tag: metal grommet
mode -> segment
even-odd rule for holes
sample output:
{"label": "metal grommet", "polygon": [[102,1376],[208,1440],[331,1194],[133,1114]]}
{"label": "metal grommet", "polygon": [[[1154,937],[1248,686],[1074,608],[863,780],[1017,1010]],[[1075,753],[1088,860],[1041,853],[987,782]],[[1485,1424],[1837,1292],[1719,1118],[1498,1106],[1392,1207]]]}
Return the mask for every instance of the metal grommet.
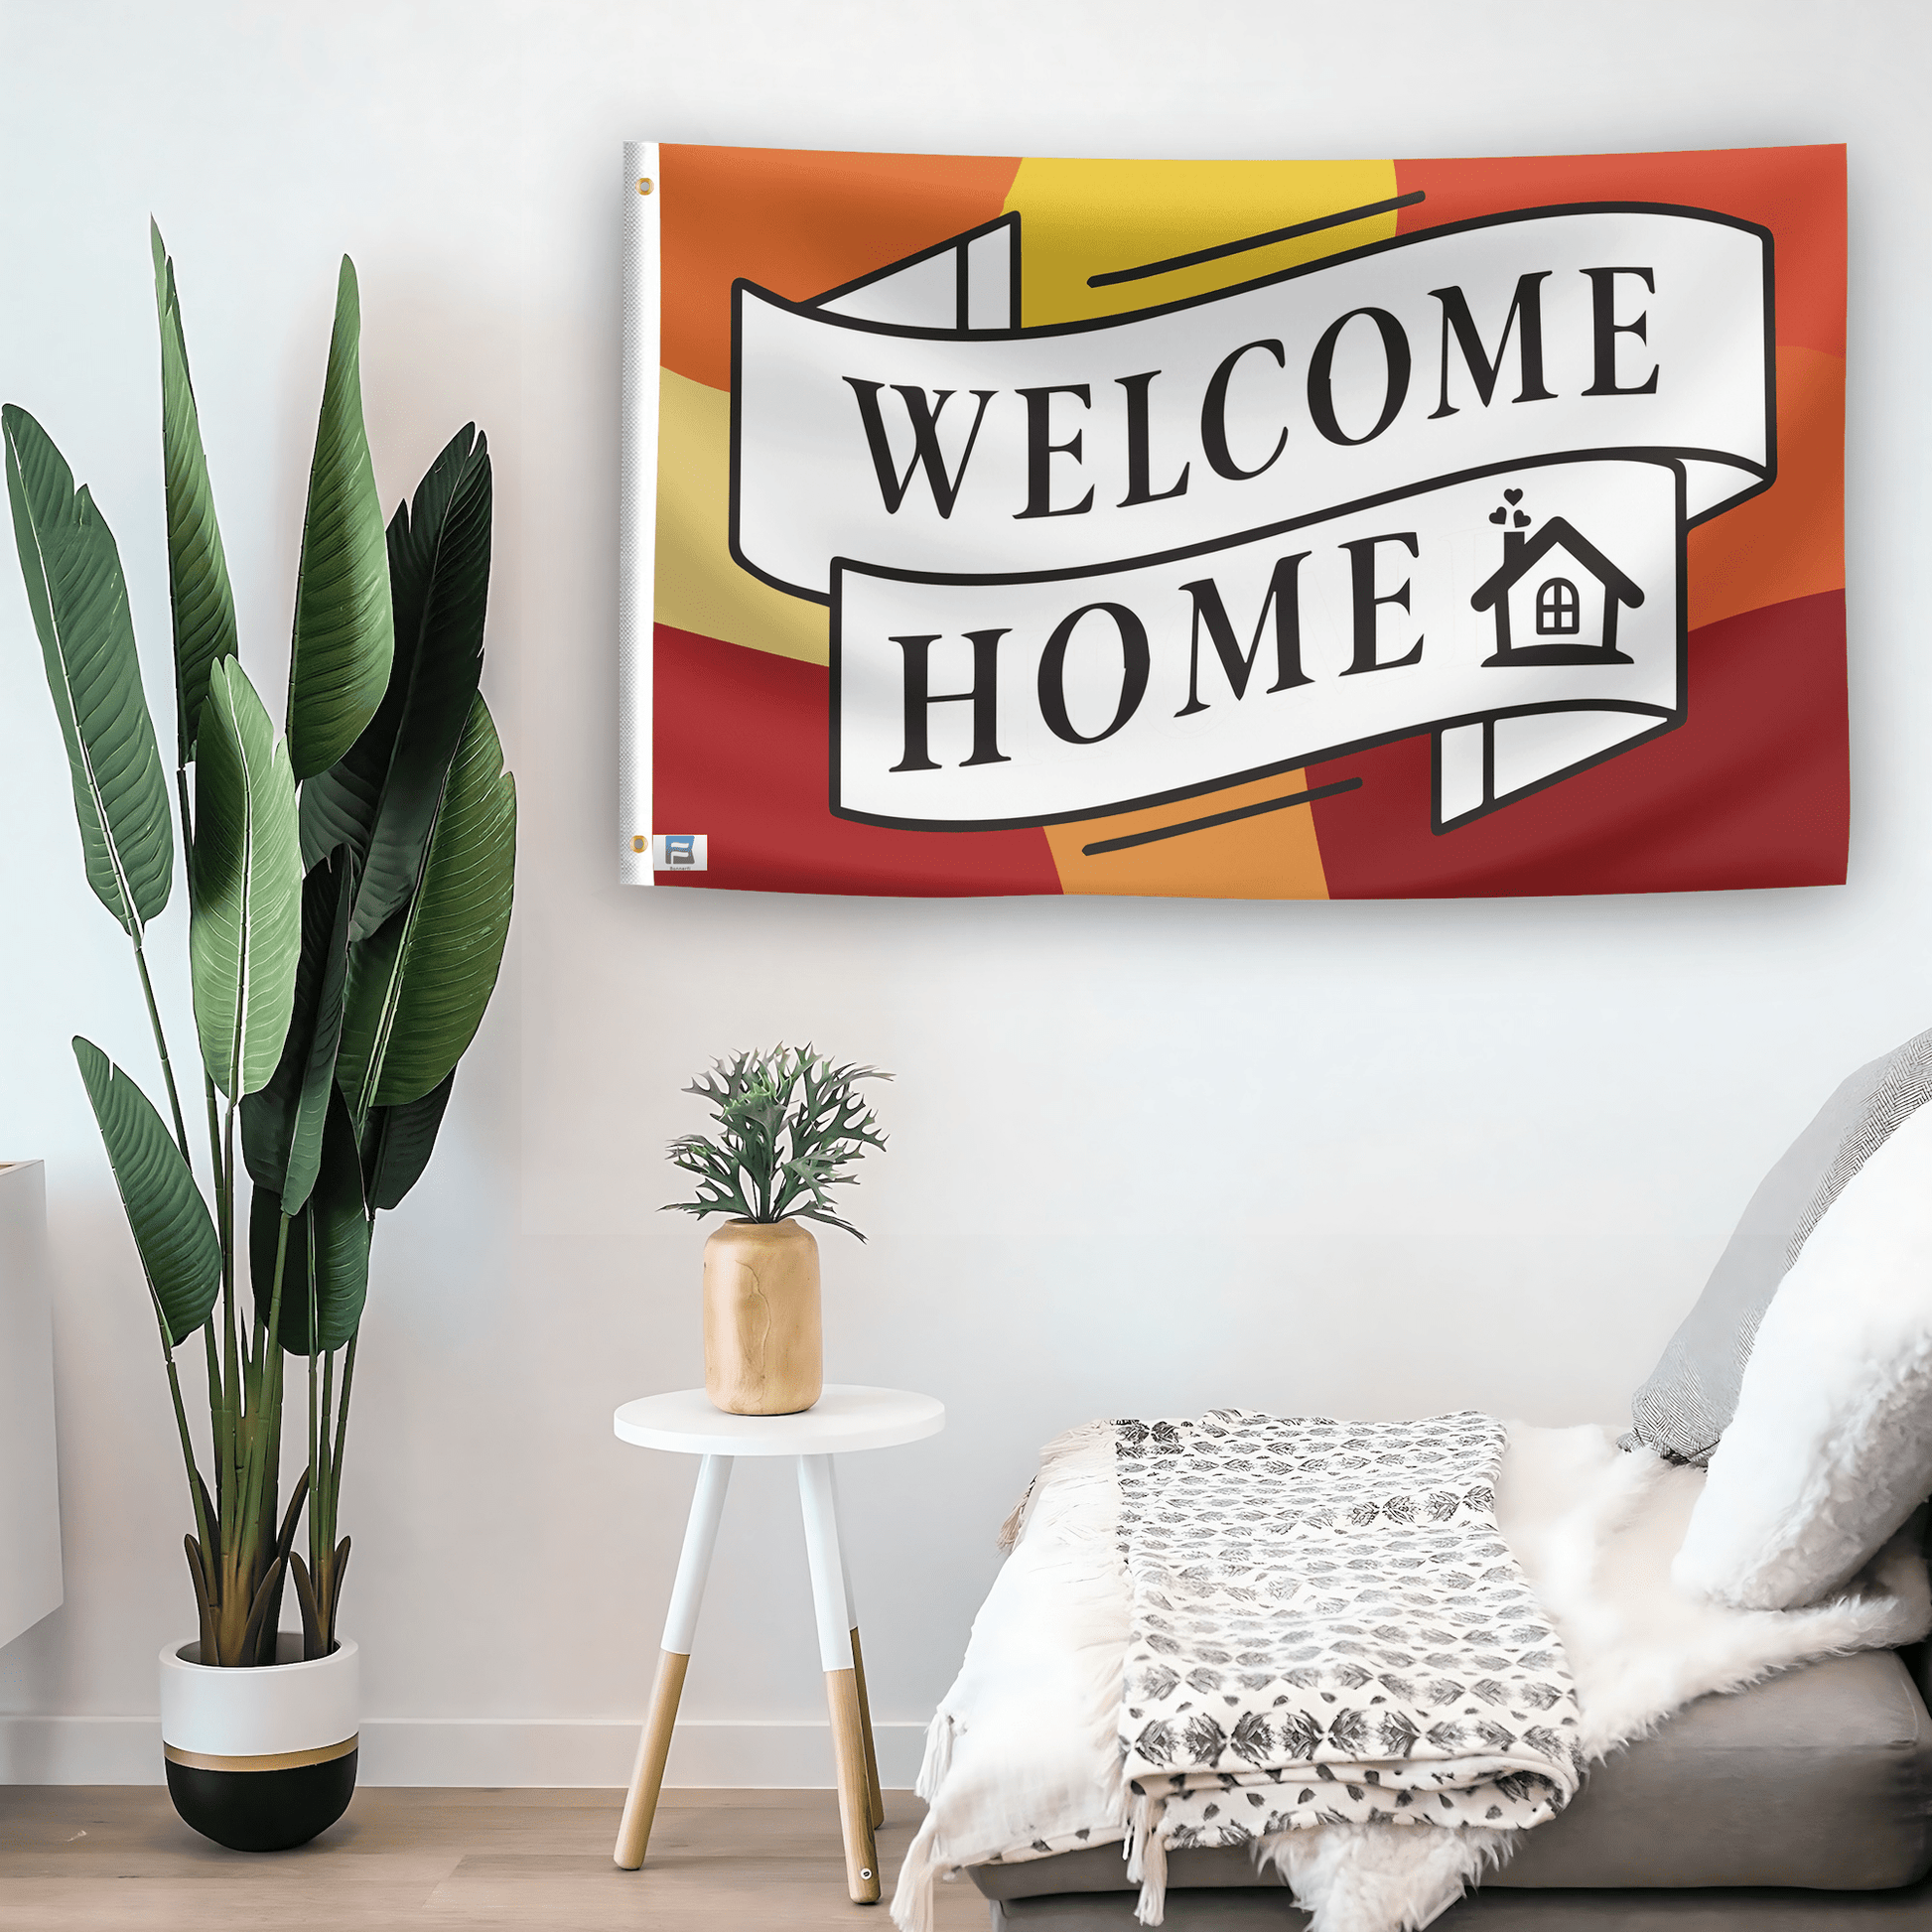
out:
{"label": "metal grommet", "polygon": [[649,196],[653,191],[653,181],[647,177],[639,177],[637,183],[637,193],[641,196]]}
{"label": "metal grommet", "polygon": [[631,849],[633,853],[640,854],[647,850],[649,843],[647,835],[633,835],[631,842]]}
{"label": "metal grommet", "polygon": [[860,1875],[862,1879],[868,1881],[872,1880],[875,1874],[871,1868],[862,1868]]}

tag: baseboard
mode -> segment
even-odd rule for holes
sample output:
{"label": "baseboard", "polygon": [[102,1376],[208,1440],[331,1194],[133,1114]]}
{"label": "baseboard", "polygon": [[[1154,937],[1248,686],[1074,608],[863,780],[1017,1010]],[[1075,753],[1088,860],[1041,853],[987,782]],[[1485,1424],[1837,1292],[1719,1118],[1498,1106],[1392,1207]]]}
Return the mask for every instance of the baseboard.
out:
{"label": "baseboard", "polygon": [[[358,1781],[377,1786],[517,1787],[621,1787],[629,1774],[642,1720],[377,1719],[361,1725]],[[0,1716],[0,1784],[152,1784],[164,1781],[158,1718]],[[665,1781],[672,1786],[707,1788],[830,1788],[834,1782],[829,1725],[821,1722],[697,1722],[678,1725]],[[892,1789],[912,1785],[922,1753],[924,1725],[914,1723],[884,1723],[875,1726],[882,1784]]]}

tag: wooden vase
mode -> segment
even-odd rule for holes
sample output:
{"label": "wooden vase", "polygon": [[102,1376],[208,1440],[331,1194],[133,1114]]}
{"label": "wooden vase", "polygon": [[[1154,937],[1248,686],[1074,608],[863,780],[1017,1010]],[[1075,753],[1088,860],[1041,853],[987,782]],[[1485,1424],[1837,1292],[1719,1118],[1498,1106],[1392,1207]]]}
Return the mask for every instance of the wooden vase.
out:
{"label": "wooden vase", "polygon": [[778,1415],[808,1410],[818,1399],[823,1387],[819,1258],[815,1237],[792,1219],[773,1223],[728,1220],[707,1239],[703,1259],[704,1338],[707,1395],[726,1414]]}

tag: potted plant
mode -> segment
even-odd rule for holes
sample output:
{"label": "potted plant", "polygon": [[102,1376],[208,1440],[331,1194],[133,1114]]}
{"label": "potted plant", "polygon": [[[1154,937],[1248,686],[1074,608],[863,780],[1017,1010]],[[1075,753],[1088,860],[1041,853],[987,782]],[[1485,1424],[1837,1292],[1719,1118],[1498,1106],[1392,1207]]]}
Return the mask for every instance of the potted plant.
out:
{"label": "potted plant", "polygon": [[[513,889],[515,791],[478,686],[489,560],[490,475],[485,444],[470,425],[453,440],[384,532],[361,412],[355,271],[343,260],[298,568],[285,734],[279,738],[238,657],[235,617],[189,369],[174,272],[157,229],[152,247],[161,343],[165,499],[178,721],[173,807],[144,691],[117,545],[98,509],[39,423],[14,404],[0,411],[9,499],[25,585],[66,749],[89,884],[128,935],[153,1034],[168,1117],[131,1076],[85,1038],[73,1044],[147,1280],[188,1485],[193,1528],[184,1540],[200,1623],[197,1640],[161,1655],[167,1778],[181,1816],[211,1838],[247,1851],[301,1844],[339,1818],[354,1786],[357,1647],[337,1633],[348,1545],[336,1516],[374,1216],[398,1203],[427,1165],[455,1073],[495,985]],[[204,1092],[184,1105],[144,948],[173,884],[176,810],[188,863],[188,944]],[[288,1356],[307,1379],[307,1463],[284,1501],[279,1474]],[[198,1448],[178,1350],[202,1364],[208,1424]],[[292,1581],[303,1628],[280,1634],[279,1610]],[[206,1119],[204,1190],[189,1119]]]}
{"label": "potted plant", "polygon": [[715,1406],[732,1414],[768,1415],[801,1412],[817,1402],[824,1382],[817,1240],[799,1221],[816,1220],[866,1239],[859,1229],[832,1211],[829,1189],[856,1180],[854,1166],[867,1149],[887,1145],[857,1082],[893,1077],[872,1067],[833,1064],[810,1045],[743,1051],[714,1065],[684,1090],[706,1101],[717,1127],[716,1135],[686,1134],[669,1144],[672,1165],[696,1177],[696,1199],[665,1204],[665,1210],[731,1216],[707,1241],[702,1261],[706,1389]]}

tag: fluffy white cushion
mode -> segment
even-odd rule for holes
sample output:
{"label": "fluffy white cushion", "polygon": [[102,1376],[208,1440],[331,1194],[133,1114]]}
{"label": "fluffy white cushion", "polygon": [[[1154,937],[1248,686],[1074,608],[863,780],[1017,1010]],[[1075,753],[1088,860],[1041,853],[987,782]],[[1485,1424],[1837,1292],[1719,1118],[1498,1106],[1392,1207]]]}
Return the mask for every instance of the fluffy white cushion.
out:
{"label": "fluffy white cushion", "polygon": [[1848,1583],[1932,1490],[1932,1106],[1908,1118],[1852,1178],[1787,1273],[1766,1312],[1741,1383],[1736,1410],[1714,1457],[1671,1576],[1680,1588],[1748,1608],[1777,1609],[1815,1602]]}

